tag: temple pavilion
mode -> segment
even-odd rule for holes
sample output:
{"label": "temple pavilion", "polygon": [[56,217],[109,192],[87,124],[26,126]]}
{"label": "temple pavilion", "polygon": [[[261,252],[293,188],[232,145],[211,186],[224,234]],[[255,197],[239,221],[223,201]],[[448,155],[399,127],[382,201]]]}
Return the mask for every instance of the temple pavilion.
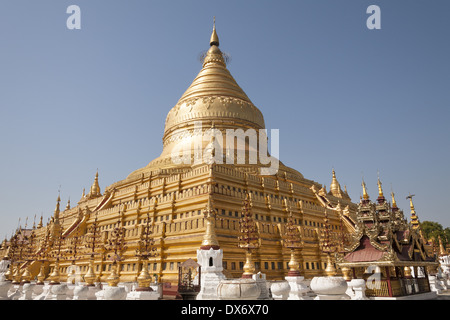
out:
{"label": "temple pavilion", "polygon": [[366,295],[372,297],[397,297],[430,292],[428,273],[435,273],[438,266],[435,257],[429,256],[425,247],[426,242],[421,232],[411,195],[409,196],[411,213],[411,220],[409,224],[404,216],[403,211],[398,208],[395,200],[394,193],[392,193],[392,203],[388,202],[384,196],[381,181],[378,179],[378,197],[374,203],[370,200],[364,180],[363,182],[363,196],[358,206],[355,220],[349,216],[342,216],[351,227],[351,237],[345,246],[345,250],[338,260],[338,264],[347,279],[356,278],[364,278],[367,283]]}

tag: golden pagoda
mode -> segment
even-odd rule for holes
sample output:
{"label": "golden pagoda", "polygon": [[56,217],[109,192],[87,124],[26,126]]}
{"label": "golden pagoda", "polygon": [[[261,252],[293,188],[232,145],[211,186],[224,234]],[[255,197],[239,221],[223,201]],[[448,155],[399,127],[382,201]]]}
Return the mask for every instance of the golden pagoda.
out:
{"label": "golden pagoda", "polygon": [[[266,174],[267,163],[260,160],[250,164],[251,136],[229,146],[225,138],[228,131],[249,133],[265,130],[264,117],[237,83],[227,68],[227,59],[219,47],[219,38],[214,24],[208,50],[204,56],[201,70],[167,116],[162,141],[163,147],[160,156],[143,167],[132,172],[124,179],[105,187],[101,194],[98,170],[88,193],[84,192],[79,202],[60,211],[60,197],[53,217],[46,225],[41,222],[35,231],[38,244],[50,233],[49,244],[39,250],[50,250],[57,243],[63,247],[66,240],[76,236],[80,237],[80,253],[84,248],[89,254],[81,255],[75,262],[82,275],[104,282],[112,274],[122,282],[133,281],[138,278],[144,265],[152,279],[177,285],[178,265],[189,259],[196,259],[196,252],[202,245],[206,231],[214,222],[215,238],[223,252],[223,269],[227,277],[242,277],[247,253],[239,247],[240,225],[242,204],[245,199],[251,199],[251,210],[258,244],[252,251],[251,259],[256,272],[266,273],[267,279],[283,279],[290,270],[292,248],[283,245],[285,226],[289,219],[291,228],[297,228],[303,245],[295,251],[296,268],[307,278],[325,274],[327,256],[319,248],[319,235],[324,227],[324,206],[328,211],[328,228],[330,233],[338,233],[343,215],[345,220],[355,215],[357,207],[340,187],[333,168],[330,192],[326,193],[326,186],[305,178],[301,173],[279,162],[278,170],[273,174]],[[151,228],[155,254],[143,260],[137,253],[144,228]],[[118,228],[123,229],[124,247],[121,258],[114,261],[108,259],[112,253],[108,246]],[[36,259],[28,268],[34,278],[41,270],[48,279],[49,270],[55,269],[54,261],[47,261]],[[58,262],[60,281],[65,281],[68,269],[73,261],[60,255]],[[209,221],[202,212],[206,206],[216,212],[216,219]],[[91,228],[94,224],[99,233],[98,240],[93,239]],[[226,157],[234,159],[233,163],[218,161]],[[344,209],[342,214],[337,210],[338,202]],[[197,150],[204,150],[206,154],[199,154]],[[261,136],[255,136],[259,143]]]}
{"label": "golden pagoda", "polygon": [[333,167],[332,174],[332,181],[330,185],[330,191],[328,194],[338,198],[343,198],[349,200],[350,200],[350,198],[347,192],[346,187],[343,191],[336,177],[336,174],[334,169]]}

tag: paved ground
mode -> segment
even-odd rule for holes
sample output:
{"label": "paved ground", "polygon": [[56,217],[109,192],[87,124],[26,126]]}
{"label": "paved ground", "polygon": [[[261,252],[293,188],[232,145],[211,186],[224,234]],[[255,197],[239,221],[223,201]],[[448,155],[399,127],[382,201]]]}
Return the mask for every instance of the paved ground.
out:
{"label": "paved ground", "polygon": [[[450,300],[450,290],[445,290],[447,291],[444,291],[435,298],[431,300]],[[163,299],[164,300],[176,300],[176,297],[171,295],[165,295]]]}
{"label": "paved ground", "polygon": [[450,300],[450,290],[447,290],[438,295],[438,297],[432,300]]}

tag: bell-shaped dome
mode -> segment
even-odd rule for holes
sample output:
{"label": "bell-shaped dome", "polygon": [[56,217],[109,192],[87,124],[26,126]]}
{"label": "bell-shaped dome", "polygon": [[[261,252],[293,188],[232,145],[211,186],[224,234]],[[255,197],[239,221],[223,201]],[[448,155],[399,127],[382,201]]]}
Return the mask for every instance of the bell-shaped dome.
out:
{"label": "bell-shaped dome", "polygon": [[[200,163],[210,163],[211,157],[225,160],[219,163],[231,164],[242,169],[267,174],[262,168],[271,166],[274,162],[282,170],[302,178],[302,174],[291,168],[284,166],[276,157],[270,156],[269,165],[266,160],[262,161],[261,156],[267,148],[260,148],[269,141],[264,134],[265,125],[262,113],[251,101],[232,76],[226,66],[227,58],[219,48],[219,39],[214,25],[211,37],[209,50],[205,53],[202,68],[191,84],[168,114],[166,119],[163,140],[163,150],[160,156],[152,161],[146,166],[131,173],[128,178],[142,176],[154,170],[174,168],[184,170]],[[235,134],[230,147],[228,140],[230,131]],[[232,142],[236,137],[236,144]]]}
{"label": "bell-shaped dome", "polygon": [[201,125],[201,134],[212,127],[224,132],[228,129],[240,129],[244,130],[251,129],[257,130],[265,128],[264,118],[261,112],[251,101],[235,80],[226,67],[226,57],[219,48],[219,39],[214,25],[209,49],[204,56],[202,68],[196,77],[177,103],[169,112],[166,118],[163,140],[163,150],[160,156],[152,161],[145,167],[133,172],[130,176],[143,173],[145,171],[158,168],[174,167],[173,157],[178,151],[180,144],[191,144],[200,143],[203,150],[211,141],[205,141],[200,135],[196,135],[196,128]]}
{"label": "bell-shaped dome", "polygon": [[168,139],[173,131],[179,128],[191,125],[195,121],[215,122],[228,121],[237,121],[236,125],[243,124],[243,128],[248,128],[261,129],[265,127],[263,116],[259,109],[255,107],[251,101],[237,83],[226,67],[226,62],[223,54],[219,48],[219,41],[214,26],[210,44],[210,48],[205,56],[202,69],[189,87],[176,104],[167,115],[163,140]]}

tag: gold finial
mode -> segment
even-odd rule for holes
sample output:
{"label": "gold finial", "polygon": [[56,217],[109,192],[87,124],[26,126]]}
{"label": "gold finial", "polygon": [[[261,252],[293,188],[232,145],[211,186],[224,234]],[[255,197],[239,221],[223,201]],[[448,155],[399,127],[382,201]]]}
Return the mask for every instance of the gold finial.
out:
{"label": "gold finial", "polygon": [[58,195],[56,206],[55,211],[54,209],[54,214],[55,222],[59,220],[60,207],[60,203],[61,199],[60,200],[60,195]]}
{"label": "gold finial", "polygon": [[41,214],[40,220],[38,224],[37,228],[39,228],[43,227],[43,215]]}
{"label": "gold finial", "polygon": [[101,196],[101,192],[98,180],[98,168],[97,170],[94,181],[90,189],[90,193],[89,191],[88,197],[96,197]]}
{"label": "gold finial", "polygon": [[415,209],[412,199],[413,196],[416,196],[413,194],[414,195],[408,194],[410,195],[405,198],[410,200],[410,204],[411,214],[415,214]]}
{"label": "gold finial", "polygon": [[384,196],[382,188],[382,184],[378,175],[378,183],[377,181],[378,186],[379,198],[384,198]]}
{"label": "gold finial", "polygon": [[363,198],[364,200],[368,200],[369,198],[369,194],[368,196],[366,185],[364,181],[364,179],[362,180],[363,194]]}
{"label": "gold finial", "polygon": [[[338,183],[337,182],[337,180],[334,168],[332,168],[332,185],[330,186],[330,190],[333,189],[333,185],[334,185]],[[336,185],[336,189],[337,187],[337,185]]]}
{"label": "gold finial", "polygon": [[406,198],[410,200],[411,218],[411,224],[412,224],[414,229],[418,229],[420,227],[417,215],[416,214],[414,205],[412,201],[412,197],[416,195],[412,194],[414,195],[409,194]]}
{"label": "gold finial", "polygon": [[214,46],[219,46],[219,40],[218,36],[216,32],[215,21],[215,17],[214,15],[213,30],[210,40],[210,46],[216,45]]}
{"label": "gold finial", "polygon": [[392,206],[393,208],[397,208],[396,200],[395,199],[395,195],[393,191],[391,191],[392,202]]}
{"label": "gold finial", "polygon": [[334,168],[332,170],[332,181],[330,187],[330,191],[332,195],[336,197],[341,198],[343,197],[341,188],[339,183],[337,180]]}

